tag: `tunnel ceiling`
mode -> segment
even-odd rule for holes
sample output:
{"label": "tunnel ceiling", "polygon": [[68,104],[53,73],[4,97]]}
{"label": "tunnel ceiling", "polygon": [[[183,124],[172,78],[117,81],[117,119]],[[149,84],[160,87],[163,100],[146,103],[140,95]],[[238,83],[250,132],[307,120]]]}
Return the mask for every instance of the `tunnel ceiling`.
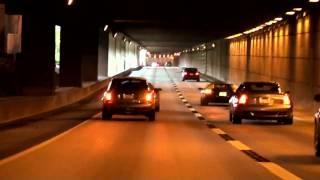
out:
{"label": "tunnel ceiling", "polygon": [[[119,0],[115,1],[101,0],[74,0],[74,6],[78,8],[82,16],[88,16],[94,19],[102,25],[109,24],[113,30],[119,31],[123,32],[141,44],[152,52],[176,52],[203,42],[208,42],[217,39],[223,38],[233,34],[238,33],[258,25],[285,13],[295,7],[305,7],[309,4],[307,0],[243,0],[239,1],[231,0],[218,1],[210,0],[199,0],[190,2],[186,1],[162,0],[158,1],[144,0]],[[59,0],[64,3],[68,0]]]}

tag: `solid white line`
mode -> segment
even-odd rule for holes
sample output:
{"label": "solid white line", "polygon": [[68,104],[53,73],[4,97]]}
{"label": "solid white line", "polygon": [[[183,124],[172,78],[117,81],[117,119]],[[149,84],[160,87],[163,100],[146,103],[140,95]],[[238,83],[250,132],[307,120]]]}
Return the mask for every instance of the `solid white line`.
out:
{"label": "solid white line", "polygon": [[301,178],[295,175],[278,165],[272,162],[259,162],[259,164],[266,168],[268,170],[272,173],[281,178],[281,179],[294,180],[301,180]]}
{"label": "solid white line", "polygon": [[184,102],[187,102],[187,100],[185,99],[181,100]]}
{"label": "solid white line", "polygon": [[[0,166],[1,166],[15,160],[27,155],[48,145],[56,141],[64,136],[65,136],[70,133],[76,129],[77,129],[89,122],[89,120],[87,120],[83,122],[68,130],[49,139],[37,145],[31,147],[23,151],[16,154],[10,156],[4,159],[0,160]],[[91,119],[95,118],[99,116],[100,116],[101,113],[99,113],[90,118]]]}
{"label": "solid white line", "polygon": [[235,140],[231,140],[233,141],[228,141],[228,143],[229,143],[233,146],[239,150],[251,150],[251,148],[250,148],[244,144],[239,141]]}
{"label": "solid white line", "polygon": [[199,113],[195,113],[194,115],[198,117],[204,117]]}
{"label": "solid white line", "polygon": [[189,108],[190,111],[195,111],[197,110],[193,108]]}
{"label": "solid white line", "polygon": [[192,105],[188,103],[186,104],[184,105],[186,106],[190,106]]}
{"label": "solid white line", "polygon": [[225,132],[220,129],[216,128],[210,130],[214,131],[213,132],[219,135],[226,134]]}

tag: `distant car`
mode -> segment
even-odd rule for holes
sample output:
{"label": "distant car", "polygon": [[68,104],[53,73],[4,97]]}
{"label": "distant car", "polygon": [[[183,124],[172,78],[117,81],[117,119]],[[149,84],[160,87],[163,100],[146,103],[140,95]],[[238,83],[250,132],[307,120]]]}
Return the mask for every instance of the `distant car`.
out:
{"label": "distant car", "polygon": [[172,62],[169,61],[165,63],[166,68],[167,67],[171,67],[172,66]]}
{"label": "distant car", "polygon": [[159,63],[155,62],[152,62],[151,65],[153,67],[159,67],[160,66]]}
{"label": "distant car", "polygon": [[200,73],[197,68],[184,68],[182,72],[182,81],[189,80],[195,80],[199,82],[200,80]]}
{"label": "distant car", "polygon": [[103,103],[102,114],[102,119],[107,120],[112,119],[112,115],[116,114],[145,115],[149,118],[150,121],[154,121],[156,116],[156,94],[154,90],[154,87],[150,87],[150,84],[147,83],[146,79],[142,78],[132,77],[125,77],[123,78],[113,78],[104,94],[102,99]]}
{"label": "distant car", "polygon": [[254,120],[258,119],[271,120],[275,119],[279,122],[286,124],[293,124],[293,104],[289,94],[281,92],[280,85],[274,82],[245,82],[240,85],[236,91],[234,96],[231,97],[230,101],[230,121],[235,124],[241,124],[243,119],[249,119]]}
{"label": "distant car", "polygon": [[[315,123],[314,130],[314,141],[315,155],[318,157],[320,157],[320,107],[316,113],[315,112],[314,119]],[[316,102],[320,102],[320,94],[316,94],[318,95],[315,95],[314,99]]]}
{"label": "distant car", "polygon": [[231,98],[234,93],[233,89],[231,84],[221,83],[210,83],[204,88],[200,88],[201,92],[201,95],[200,104],[203,106],[207,105],[212,102],[213,103],[229,103],[229,99]]}

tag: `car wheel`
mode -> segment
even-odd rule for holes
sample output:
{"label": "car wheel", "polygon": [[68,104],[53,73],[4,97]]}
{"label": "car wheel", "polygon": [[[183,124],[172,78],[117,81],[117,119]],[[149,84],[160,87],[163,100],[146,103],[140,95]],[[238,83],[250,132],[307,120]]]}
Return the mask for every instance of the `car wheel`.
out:
{"label": "car wheel", "polygon": [[200,82],[200,79],[197,79],[197,82]]}
{"label": "car wheel", "polygon": [[184,77],[182,80],[183,81],[185,81]]}
{"label": "car wheel", "polygon": [[231,116],[231,122],[234,124],[242,124],[242,119],[236,115],[235,114],[231,114],[232,118]]}
{"label": "car wheel", "polygon": [[151,121],[155,121],[155,117],[156,115],[155,111],[152,111],[148,113],[147,116],[150,122]]}
{"label": "car wheel", "polygon": [[314,134],[314,142],[315,152],[315,156],[320,157],[320,143],[319,145],[320,138],[319,129],[317,121],[317,119],[315,119]]}
{"label": "car wheel", "polygon": [[108,120],[112,119],[112,113],[107,110],[104,109],[102,112],[102,119],[104,120]]}
{"label": "car wheel", "polygon": [[207,106],[208,105],[208,101],[205,97],[201,97],[200,102],[201,106]]}
{"label": "car wheel", "polygon": [[160,104],[157,104],[155,108],[155,111],[158,112],[160,111]]}
{"label": "car wheel", "polygon": [[288,118],[284,120],[283,119],[283,123],[287,125],[292,125],[293,123],[293,118]]}

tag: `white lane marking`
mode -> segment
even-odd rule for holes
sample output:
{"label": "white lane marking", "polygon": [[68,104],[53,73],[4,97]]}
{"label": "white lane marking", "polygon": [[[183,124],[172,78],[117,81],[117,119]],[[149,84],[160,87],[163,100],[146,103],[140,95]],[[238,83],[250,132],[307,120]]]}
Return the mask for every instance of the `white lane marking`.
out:
{"label": "white lane marking", "polygon": [[51,138],[37,145],[31,147],[16,154],[10,156],[4,159],[0,160],[0,166],[1,166],[8,163],[20,158],[29,154],[46,146],[56,141],[64,136],[65,136],[70,133],[76,129],[77,129],[89,122],[90,119],[93,119],[100,116],[102,114],[100,113],[99,113],[95,115],[88,120],[86,120],[72,128],[66,131]]}
{"label": "white lane marking", "polygon": [[184,98],[181,94],[179,97],[180,98]]}
{"label": "white lane marking", "polygon": [[211,130],[215,133],[219,135],[226,134],[228,133],[226,133],[220,129],[216,128],[212,129]]}
{"label": "white lane marking", "polygon": [[197,110],[193,108],[189,108],[190,111],[195,111]]}
{"label": "white lane marking", "polygon": [[199,113],[195,113],[194,115],[198,117],[204,117]]}
{"label": "white lane marking", "polygon": [[229,143],[236,148],[241,151],[250,150],[252,149],[250,148],[244,144],[239,141],[235,140],[232,140],[227,142]]}
{"label": "white lane marking", "polygon": [[182,102],[187,102],[187,100],[185,99],[183,99]]}
{"label": "white lane marking", "polygon": [[272,173],[274,174],[282,179],[293,180],[301,180],[301,178],[295,175],[278,165],[274,163],[270,162],[259,162],[259,164],[266,168],[268,170]]}
{"label": "white lane marking", "polygon": [[188,103],[186,104],[184,105],[186,106],[190,106],[192,105]]}

